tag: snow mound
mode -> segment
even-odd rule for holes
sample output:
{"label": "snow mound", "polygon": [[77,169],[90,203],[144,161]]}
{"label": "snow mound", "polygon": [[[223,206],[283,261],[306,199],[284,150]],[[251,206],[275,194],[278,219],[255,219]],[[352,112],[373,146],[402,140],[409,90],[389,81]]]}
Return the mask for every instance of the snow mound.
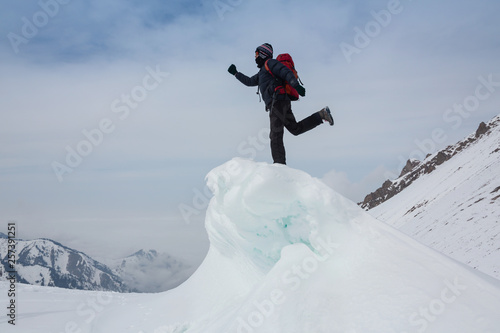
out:
{"label": "snow mound", "polygon": [[335,192],[318,180],[301,171],[281,165],[271,165],[239,159],[235,159],[211,171],[206,180],[214,195],[207,212],[206,225],[211,243],[211,251],[219,259],[230,260],[233,267],[235,262],[243,278],[222,282],[226,286],[234,283],[246,291],[235,303],[231,314],[224,308],[226,320],[217,320],[199,330],[207,332],[415,332],[421,331],[440,332],[474,331],[495,330],[500,324],[494,310],[500,303],[500,289],[452,261],[371,217],[355,204]]}
{"label": "snow mound", "polygon": [[[214,195],[207,212],[206,226],[211,244],[220,254],[228,257],[237,256],[248,261],[250,270],[266,273],[277,263],[281,256],[281,250],[289,244],[302,243],[314,250],[313,242],[318,233],[322,221],[328,220],[337,224],[339,228],[343,225],[342,220],[328,204],[335,200],[330,190],[317,180],[305,173],[291,169],[283,165],[271,165],[239,159],[235,159],[213,170],[207,177],[207,183]],[[339,196],[336,200],[345,200]]]}
{"label": "snow mound", "polygon": [[[81,332],[188,333],[258,333],[282,333],[431,332],[496,332],[500,326],[500,320],[497,315],[500,307],[500,286],[377,220],[356,205],[306,173],[281,165],[272,165],[240,159],[234,159],[208,173],[207,182],[214,194],[206,214],[206,227],[211,242],[209,253],[200,267],[185,283],[175,289],[159,294],[124,294],[114,298],[86,325],[80,325]],[[23,306],[36,313],[26,302]]]}

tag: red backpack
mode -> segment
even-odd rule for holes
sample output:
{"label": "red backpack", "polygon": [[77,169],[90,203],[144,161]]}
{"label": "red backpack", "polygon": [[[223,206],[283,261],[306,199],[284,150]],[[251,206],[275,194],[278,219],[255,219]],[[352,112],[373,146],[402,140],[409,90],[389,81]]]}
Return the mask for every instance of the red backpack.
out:
{"label": "red backpack", "polygon": [[[286,93],[290,99],[290,100],[295,101],[299,99],[299,95],[295,88],[292,87],[288,82],[284,81],[283,84],[276,87],[275,91],[278,91],[278,93],[282,94]],[[292,57],[287,53],[279,54],[276,59],[283,64],[292,71],[295,76],[300,82],[300,77],[299,79],[296,69],[295,71],[294,63]],[[266,60],[265,66],[266,70],[274,77],[276,78],[269,68]]]}

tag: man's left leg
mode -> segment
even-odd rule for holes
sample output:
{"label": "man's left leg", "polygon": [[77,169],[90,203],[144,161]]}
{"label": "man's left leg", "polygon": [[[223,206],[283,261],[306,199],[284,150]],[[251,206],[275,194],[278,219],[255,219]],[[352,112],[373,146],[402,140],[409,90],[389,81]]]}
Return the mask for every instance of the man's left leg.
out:
{"label": "man's left leg", "polygon": [[290,133],[296,136],[306,132],[316,127],[321,124],[322,124],[323,120],[319,112],[314,113],[308,117],[305,118],[298,123],[295,118],[291,109],[291,105],[290,101],[285,101],[288,102],[284,106],[284,110],[286,108],[284,125]]}

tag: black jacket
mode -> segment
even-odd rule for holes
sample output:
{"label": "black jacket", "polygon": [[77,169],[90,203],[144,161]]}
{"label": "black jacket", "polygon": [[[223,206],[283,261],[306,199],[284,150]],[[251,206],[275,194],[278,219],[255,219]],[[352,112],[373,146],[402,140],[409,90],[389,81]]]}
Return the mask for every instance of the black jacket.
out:
{"label": "black jacket", "polygon": [[[274,91],[277,86],[281,85],[283,80],[288,82],[292,87],[296,88],[299,84],[292,71],[280,62],[274,59],[268,59],[268,66],[274,76],[269,73],[263,65],[258,73],[251,77],[246,76],[242,73],[238,72],[235,75],[238,80],[247,86],[258,86],[263,99],[268,109],[271,107]],[[276,100],[282,100],[288,98],[286,93],[276,95]]]}

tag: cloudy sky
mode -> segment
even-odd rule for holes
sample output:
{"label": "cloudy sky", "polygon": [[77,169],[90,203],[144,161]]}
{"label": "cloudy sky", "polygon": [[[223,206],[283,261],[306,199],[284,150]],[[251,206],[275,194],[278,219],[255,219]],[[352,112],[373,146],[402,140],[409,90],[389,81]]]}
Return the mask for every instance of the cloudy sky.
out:
{"label": "cloudy sky", "polygon": [[301,136],[285,135],[288,165],[316,176],[349,198],[358,201],[384,181],[398,174],[407,158],[419,158],[460,139],[500,112],[500,41],[498,37],[500,4],[497,0],[471,1],[431,0],[352,1],[162,0],[42,0],[38,1],[2,1],[0,5],[0,89],[1,93],[0,150],[0,217],[6,233],[7,221],[16,220],[20,238],[50,237],[96,257],[118,257],[130,254],[141,248],[156,248],[195,262],[200,260],[208,247],[203,227],[203,214],[208,198],[203,178],[213,168],[237,156],[271,163],[268,145],[268,116],[254,89],[243,86],[226,71],[233,62],[242,73],[255,75],[254,49],[266,41],[274,46],[275,53],[291,52],[308,94],[292,106],[298,119],[329,105],[336,121],[335,127],[323,125]]}

